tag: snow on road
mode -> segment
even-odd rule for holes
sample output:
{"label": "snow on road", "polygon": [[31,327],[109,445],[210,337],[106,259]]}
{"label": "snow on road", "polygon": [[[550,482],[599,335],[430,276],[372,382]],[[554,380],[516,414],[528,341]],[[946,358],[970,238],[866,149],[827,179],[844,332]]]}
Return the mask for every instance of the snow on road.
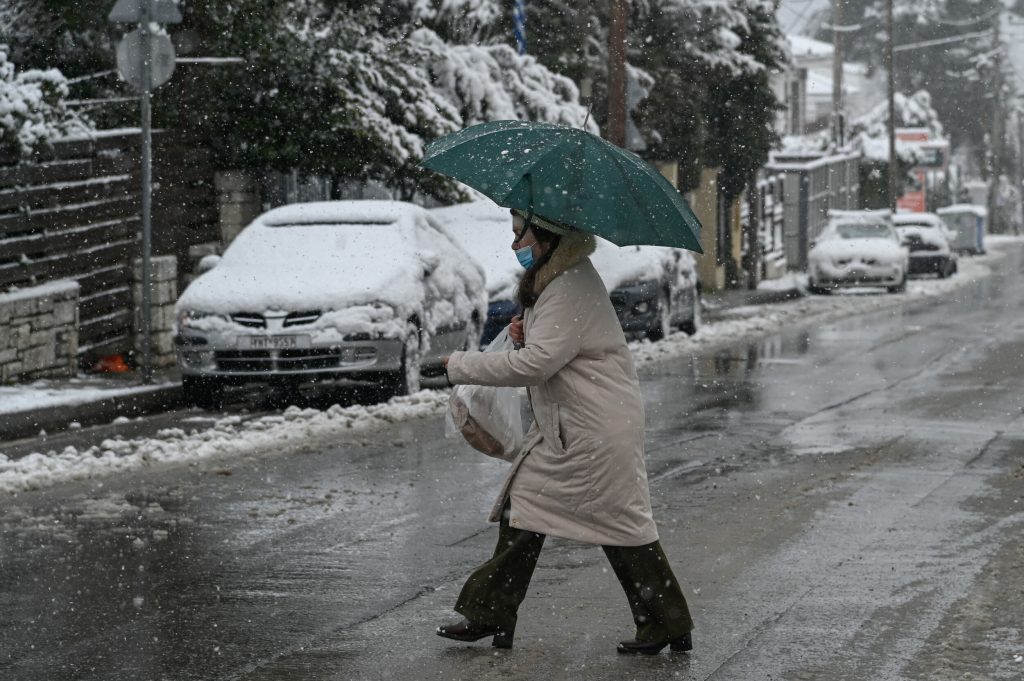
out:
{"label": "snow on road", "polygon": [[[153,438],[108,439],[83,451],[70,446],[62,451],[36,452],[16,460],[0,453],[0,492],[14,493],[46,487],[60,482],[84,479],[158,465],[190,463],[194,465],[217,458],[271,455],[295,448],[337,444],[342,437],[383,430],[400,421],[439,415],[447,408],[448,390],[427,390],[377,405],[341,407],[336,405],[326,410],[289,408],[283,414],[258,417],[229,416],[216,421],[213,426],[198,430],[166,429]],[[629,344],[639,367],[664,359],[688,355],[716,346],[775,332],[792,323],[828,320],[892,307],[911,300],[951,294],[955,289],[991,275],[991,265],[1005,257],[997,249],[984,256],[961,260],[959,274],[946,280],[920,280],[911,282],[905,294],[891,294],[853,290],[829,296],[813,296],[782,304],[736,308],[719,315],[720,319],[704,325],[693,337],[678,332],[659,342],[642,341]]]}

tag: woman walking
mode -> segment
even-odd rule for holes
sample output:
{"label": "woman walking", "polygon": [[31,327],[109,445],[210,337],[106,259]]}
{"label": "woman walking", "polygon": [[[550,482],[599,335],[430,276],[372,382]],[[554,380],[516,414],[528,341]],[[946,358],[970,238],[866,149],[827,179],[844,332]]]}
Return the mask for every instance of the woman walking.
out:
{"label": "woman walking", "polygon": [[656,654],[669,645],[676,651],[690,651],[693,625],[685,599],[660,544],[651,509],[643,451],[645,415],[633,361],[607,291],[588,257],[596,247],[593,235],[513,209],[513,249],[526,270],[517,293],[524,319],[513,322],[510,332],[520,349],[504,353],[455,352],[445,362],[450,383],[526,387],[534,420],[489,518],[500,523],[498,541],[492,558],[473,572],[465,583],[454,609],[466,619],[436,629],[439,636],[467,642],[493,636],[493,646],[511,648],[519,607],[525,596],[546,535],[601,545],[626,595],[636,627],[635,639],[619,643],[617,652]]}

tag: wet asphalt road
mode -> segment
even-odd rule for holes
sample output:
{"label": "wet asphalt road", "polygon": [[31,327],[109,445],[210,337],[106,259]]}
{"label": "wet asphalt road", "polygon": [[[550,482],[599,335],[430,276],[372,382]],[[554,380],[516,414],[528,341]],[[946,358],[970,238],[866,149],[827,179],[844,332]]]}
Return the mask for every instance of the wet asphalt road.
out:
{"label": "wet asphalt road", "polygon": [[[648,462],[656,518],[697,623],[694,654],[623,659],[614,652],[615,642],[632,634],[625,600],[598,548],[549,539],[521,615],[513,651],[439,640],[432,628],[447,619],[463,578],[493,549],[494,529],[484,519],[505,467],[443,438],[440,418],[413,422],[325,449],[127,474],[5,498],[0,504],[0,676],[5,681],[74,679],[304,681],[335,679],[1020,679],[1024,674],[1024,257],[1019,245],[1010,247],[996,274],[939,301],[923,301],[809,328],[793,328],[762,341],[648,367],[641,376],[648,409]],[[173,413],[136,427],[143,430],[184,417]]]}

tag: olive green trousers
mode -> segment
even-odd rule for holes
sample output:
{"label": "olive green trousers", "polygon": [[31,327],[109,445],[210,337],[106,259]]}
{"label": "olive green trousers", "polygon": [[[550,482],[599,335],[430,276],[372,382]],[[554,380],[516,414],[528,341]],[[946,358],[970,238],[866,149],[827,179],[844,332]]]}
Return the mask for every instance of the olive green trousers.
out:
{"label": "olive green trousers", "polygon": [[[500,523],[498,542],[492,558],[474,571],[465,583],[455,606],[457,612],[476,624],[514,631],[519,607],[525,597],[545,539],[545,535],[513,528],[508,525],[509,508],[506,504]],[[693,626],[687,603],[659,541],[635,547],[606,546],[602,547],[627,598],[636,627],[636,640],[646,642],[672,640],[692,630]]]}

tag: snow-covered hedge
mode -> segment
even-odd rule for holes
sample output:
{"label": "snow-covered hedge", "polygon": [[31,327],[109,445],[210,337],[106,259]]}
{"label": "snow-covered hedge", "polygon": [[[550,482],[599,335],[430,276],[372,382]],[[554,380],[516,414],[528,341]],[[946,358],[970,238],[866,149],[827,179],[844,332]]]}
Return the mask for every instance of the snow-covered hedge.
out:
{"label": "snow-covered hedge", "polygon": [[81,132],[90,129],[89,122],[75,115],[64,102],[69,94],[68,81],[57,69],[16,71],[15,65],[8,60],[6,46],[0,45],[0,148],[26,156],[41,146],[74,132]]}

